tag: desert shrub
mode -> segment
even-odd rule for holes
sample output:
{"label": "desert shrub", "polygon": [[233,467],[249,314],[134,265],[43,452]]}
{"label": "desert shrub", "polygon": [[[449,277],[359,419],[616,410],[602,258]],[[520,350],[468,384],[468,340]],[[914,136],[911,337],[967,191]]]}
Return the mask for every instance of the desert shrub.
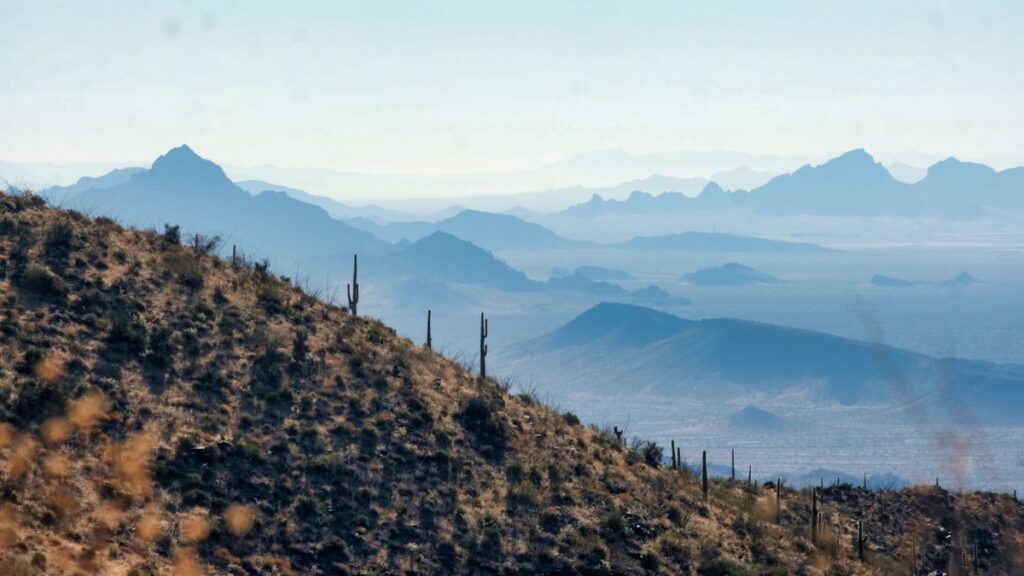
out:
{"label": "desert shrub", "polygon": [[120,347],[129,353],[141,353],[146,350],[147,338],[147,331],[145,325],[133,314],[125,310],[116,310],[111,317],[111,328],[108,341],[112,344]]}
{"label": "desert shrub", "polygon": [[259,285],[256,290],[256,295],[257,301],[264,309],[269,314],[276,314],[284,311],[284,294],[278,285],[273,280],[269,280]]}
{"label": "desert shrub", "polygon": [[503,538],[499,524],[494,518],[488,517],[483,520],[483,528],[481,531],[479,540],[477,542],[477,551],[481,558],[496,559],[502,554],[502,542]]}
{"label": "desert shrub", "polygon": [[199,256],[205,256],[212,252],[216,251],[221,244],[221,240],[220,236],[209,236],[197,233],[195,233],[190,237],[189,244]]}
{"label": "desert shrub", "polygon": [[619,511],[614,511],[602,517],[601,526],[602,535],[606,541],[615,541],[622,540],[626,535],[627,526],[625,516]]}
{"label": "desert shrub", "polygon": [[163,368],[169,366],[173,357],[173,347],[171,341],[173,334],[173,330],[167,327],[159,326],[153,329],[149,336],[148,352],[146,359],[153,366]]}
{"label": "desert shrub", "polygon": [[504,451],[507,443],[508,431],[508,426],[500,411],[503,406],[500,397],[482,393],[469,400],[459,413],[459,417],[465,430],[473,435],[479,444],[483,447],[485,452],[493,456],[500,456]]}
{"label": "desert shrub", "polygon": [[181,241],[180,225],[173,225],[166,223],[164,225],[164,231],[160,238],[167,246],[175,246],[180,245]]}
{"label": "desert shrub", "polygon": [[68,289],[67,284],[61,279],[42,266],[33,265],[28,267],[18,280],[20,285],[31,292],[43,297],[55,299],[60,299],[67,295]]}
{"label": "desert shrub", "polygon": [[68,402],[66,391],[58,384],[32,379],[20,385],[17,397],[12,408],[13,415],[19,422],[26,423],[36,421],[42,421],[51,416],[55,416],[64,412]]}
{"label": "desert shrub", "polygon": [[173,274],[180,284],[194,291],[197,291],[202,288],[205,280],[201,264],[195,255],[184,250],[171,250],[164,258],[164,263],[165,269]]}
{"label": "desert shrub", "polygon": [[698,574],[702,576],[756,576],[756,573],[736,562],[723,557],[718,557],[704,563],[698,570]]}
{"label": "desert shrub", "polygon": [[48,229],[44,238],[43,245],[44,254],[49,259],[53,261],[65,260],[69,255],[73,248],[74,231],[70,223],[66,220],[59,220]]}
{"label": "desert shrub", "polygon": [[577,415],[572,412],[567,412],[563,414],[563,418],[566,423],[571,426],[578,426],[581,422]]}
{"label": "desert shrub", "polygon": [[301,519],[308,520],[316,517],[319,508],[319,504],[316,499],[308,496],[301,496],[296,499],[295,510],[296,513]]}
{"label": "desert shrub", "polygon": [[527,482],[520,482],[509,487],[507,495],[508,502],[513,507],[531,507],[535,506],[539,503],[541,495],[540,491],[534,484]]}

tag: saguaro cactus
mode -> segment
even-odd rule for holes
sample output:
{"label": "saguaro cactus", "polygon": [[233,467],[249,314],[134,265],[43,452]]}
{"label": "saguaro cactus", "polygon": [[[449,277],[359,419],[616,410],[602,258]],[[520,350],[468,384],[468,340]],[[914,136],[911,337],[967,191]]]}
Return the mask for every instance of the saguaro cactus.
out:
{"label": "saguaro cactus", "polygon": [[678,463],[676,457],[676,446],[675,441],[673,438],[671,441],[671,459],[672,463],[671,470],[678,470]]}
{"label": "saguaro cactus", "polygon": [[708,497],[708,484],[707,461],[707,454],[706,450],[702,452],[702,483],[703,495],[706,501]]}
{"label": "saguaro cactus", "polygon": [[812,487],[811,527],[811,543],[817,543],[818,527],[818,506],[817,489]]}
{"label": "saguaro cactus", "polygon": [[618,426],[613,426],[613,432],[615,435],[618,443],[621,445],[623,444],[623,438],[624,430],[617,427]]}
{"label": "saguaro cactus", "polygon": [[858,531],[857,536],[858,557],[861,562],[865,561],[864,560],[864,543],[865,541],[863,533],[863,520],[858,520],[857,527]]}
{"label": "saguaro cactus", "polygon": [[481,312],[480,335],[480,377],[481,381],[486,380],[486,358],[488,351],[488,347],[486,343],[486,339],[489,333],[489,324],[483,312]]}
{"label": "saguaro cactus", "polygon": [[357,308],[359,300],[358,267],[358,257],[355,253],[353,256],[353,280],[351,284],[347,285],[348,306],[353,316],[357,316]]}
{"label": "saguaro cactus", "polygon": [[776,519],[776,523],[779,524],[781,523],[781,510],[782,488],[782,479],[778,477],[775,485],[776,493],[776,500],[775,504],[776,508],[775,513]]}
{"label": "saguaro cactus", "polygon": [[731,449],[731,478],[734,482],[736,478],[735,457],[735,449]]}
{"label": "saguaro cactus", "polygon": [[427,331],[425,347],[429,350],[433,349],[432,348],[431,319],[432,311],[428,309],[427,320]]}

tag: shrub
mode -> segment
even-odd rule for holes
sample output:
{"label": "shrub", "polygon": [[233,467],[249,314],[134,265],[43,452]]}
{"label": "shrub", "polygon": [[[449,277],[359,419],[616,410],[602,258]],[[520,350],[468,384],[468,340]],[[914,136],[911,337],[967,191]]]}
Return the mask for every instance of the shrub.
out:
{"label": "shrub", "polygon": [[180,245],[181,241],[180,225],[173,225],[166,223],[164,225],[164,232],[161,236],[161,240],[168,245],[175,246]]}
{"label": "shrub", "polygon": [[704,563],[700,568],[698,572],[701,576],[753,576],[756,574],[742,565],[734,561],[719,557]]}
{"label": "shrub", "polygon": [[621,512],[616,511],[606,515],[602,520],[601,524],[602,528],[602,533],[605,539],[609,541],[615,541],[623,539],[626,534],[626,520]]}
{"label": "shrub", "polygon": [[508,426],[499,411],[501,399],[495,396],[490,396],[483,393],[470,399],[459,413],[464,429],[474,435],[477,441],[493,456],[500,456],[504,451],[507,443],[508,431]]}
{"label": "shrub", "polygon": [[56,299],[63,298],[68,293],[68,288],[67,284],[44,267],[33,265],[27,268],[18,281],[22,287],[41,296]]}
{"label": "shrub", "polygon": [[481,557],[493,559],[499,557],[502,552],[502,542],[503,538],[500,527],[494,518],[489,517],[484,520],[483,529],[479,540],[477,544],[478,552]]}
{"label": "shrub", "polygon": [[198,259],[195,255],[179,249],[171,252],[165,256],[164,264],[167,270],[174,274],[178,281],[184,286],[196,292],[203,287],[204,281],[204,277],[201,265]]}
{"label": "shrub", "polygon": [[134,315],[124,310],[118,310],[111,316],[111,328],[109,339],[111,343],[123,347],[126,352],[139,353],[145,351],[147,342],[147,333],[145,325]]}
{"label": "shrub", "polygon": [[44,253],[46,257],[52,260],[65,260],[71,252],[72,248],[74,233],[71,224],[65,220],[60,220],[51,226],[46,233],[43,244]]}

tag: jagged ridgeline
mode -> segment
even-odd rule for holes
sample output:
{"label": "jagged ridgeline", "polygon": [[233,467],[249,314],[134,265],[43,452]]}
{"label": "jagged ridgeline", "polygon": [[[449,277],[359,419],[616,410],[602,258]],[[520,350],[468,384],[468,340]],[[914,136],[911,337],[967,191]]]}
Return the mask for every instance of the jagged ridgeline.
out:
{"label": "jagged ridgeline", "polygon": [[1021,560],[1023,515],[1020,504],[1007,495],[949,493],[935,486],[881,493],[841,484],[812,493],[711,478],[706,492],[690,470],[701,449],[681,440],[675,466],[665,466],[660,446],[643,442],[626,442],[501,387],[402,337],[381,323],[320,302],[243,258],[220,260],[214,239],[184,238],[173,225],[152,233],[127,230],[111,221],[49,208],[30,195],[0,195],[0,488],[0,573],[21,574],[883,574],[978,566],[980,573],[1011,573]]}

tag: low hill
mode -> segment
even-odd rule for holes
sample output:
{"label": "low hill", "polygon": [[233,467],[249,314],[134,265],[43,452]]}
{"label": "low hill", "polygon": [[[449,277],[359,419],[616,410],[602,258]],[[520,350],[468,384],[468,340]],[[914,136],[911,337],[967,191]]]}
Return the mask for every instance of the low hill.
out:
{"label": "low hill", "polygon": [[[950,493],[937,488],[879,493],[848,489],[826,494],[826,512],[842,519],[864,518],[869,526],[865,561],[858,561],[848,528],[815,544],[808,540],[809,495],[785,488],[775,516],[774,489],[712,479],[706,501],[692,476],[665,468],[657,445],[639,442],[628,449],[613,436],[541,405],[529,395],[512,396],[496,384],[404,339],[379,322],[318,301],[257,265],[226,261],[180,245],[173,234],[161,236],[124,229],[112,221],[48,209],[32,196],[0,196],[1,301],[5,304],[0,324],[0,474],[3,478],[0,563],[11,574],[512,574],[768,574],[805,573],[886,574],[917,549],[922,571],[943,568],[957,552],[954,544],[934,541],[934,518],[943,518],[957,543],[967,535],[985,542],[979,562],[993,573],[1013,573],[1023,541],[1024,509],[1007,496]],[[681,321],[653,314],[666,328]]]}
{"label": "low hill", "polygon": [[711,252],[733,252],[800,253],[827,252],[827,248],[814,244],[776,240],[720,233],[690,232],[658,236],[640,236],[614,246],[629,250],[652,251]]}
{"label": "low hill", "polygon": [[738,286],[756,284],[775,284],[781,282],[778,278],[750,267],[735,262],[731,262],[715,267],[702,269],[684,275],[683,279],[694,284],[708,286]]}
{"label": "low hill", "polygon": [[415,221],[411,222],[396,222],[388,224],[378,224],[366,220],[350,221],[352,225],[359,227],[387,240],[395,242],[402,240],[416,241],[438,231],[447,233],[489,250],[541,250],[577,248],[585,245],[585,243],[569,240],[538,224],[527,222],[514,215],[464,209],[451,216],[436,222]]}
{"label": "low hill", "polygon": [[627,281],[633,279],[632,275],[623,270],[603,267],[590,265],[583,265],[576,268],[574,272],[582,274],[595,281]]}
{"label": "low hill", "polygon": [[[938,359],[902,350],[811,331],[734,319],[689,320],[641,306],[600,303],[551,333],[518,345],[514,353],[525,363],[550,372],[560,379],[585,383],[589,393],[631,392],[698,400],[703,402],[726,401],[752,393],[771,397],[813,390],[808,410],[830,404],[900,406],[954,401],[970,413],[984,415],[985,422],[1024,425],[1024,416],[1015,408],[1024,401],[1024,366],[955,359]],[[562,389],[574,388],[563,380]]]}
{"label": "low hill", "polygon": [[786,419],[754,406],[747,406],[728,416],[728,426],[752,432],[765,433],[775,433],[798,428],[795,424]]}
{"label": "low hill", "polygon": [[893,288],[903,288],[917,286],[969,286],[980,282],[967,272],[962,272],[956,276],[940,282],[933,282],[909,279],[883,275],[874,275],[869,281],[870,284],[878,287]]}
{"label": "low hill", "polygon": [[398,252],[395,257],[423,273],[448,282],[488,285],[502,290],[513,291],[524,291],[538,289],[538,284],[495,257],[489,252],[467,241],[443,232],[435,232]]}

